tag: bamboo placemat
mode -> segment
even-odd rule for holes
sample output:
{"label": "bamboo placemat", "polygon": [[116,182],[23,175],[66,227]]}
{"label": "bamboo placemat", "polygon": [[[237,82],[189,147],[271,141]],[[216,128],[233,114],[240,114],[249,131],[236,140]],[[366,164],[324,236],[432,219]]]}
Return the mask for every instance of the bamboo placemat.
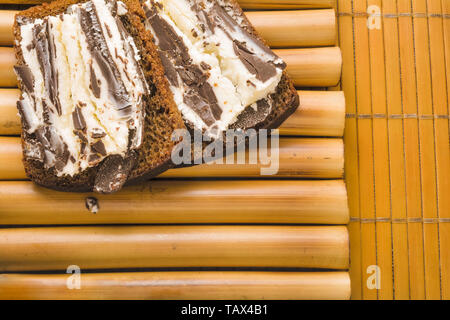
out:
{"label": "bamboo placemat", "polygon": [[[351,219],[350,223],[352,298],[360,299],[450,299],[450,185],[449,126],[450,77],[450,0],[338,0],[339,39],[343,57],[342,88],[346,96],[347,107],[345,137],[345,153],[346,175]],[[370,289],[367,285],[368,273],[367,268],[374,265],[380,267],[380,289]]]}
{"label": "bamboo placemat", "polygon": [[[345,140],[345,174],[349,196],[351,257],[350,273],[353,299],[395,299],[450,298],[450,201],[448,195],[450,188],[449,130],[450,72],[450,3],[445,0],[362,0],[312,1],[293,0],[274,5],[271,1],[249,1],[240,1],[248,9],[279,8],[296,9],[306,7],[326,8],[333,6],[337,7],[339,27],[339,41],[342,51],[343,65],[341,86],[347,101]],[[51,289],[61,294],[62,281],[56,277],[44,279],[17,277],[10,279],[20,289],[24,282],[36,285],[55,282]],[[325,126],[307,127],[292,121],[285,134],[312,135],[312,130],[332,137],[340,134],[324,134]],[[242,219],[236,220],[239,215],[219,217],[217,221],[255,221],[268,218],[260,212],[246,212]],[[369,289],[367,267],[375,265],[380,267],[380,289]],[[100,280],[93,276],[88,283],[98,295],[99,281],[115,276],[99,274]],[[332,285],[343,284],[333,274],[330,279],[321,278],[324,292]],[[221,286],[223,291],[215,291],[218,297],[237,297],[229,287]],[[310,211],[297,213],[299,221],[315,221]],[[192,214],[183,221],[204,221],[206,214]],[[290,291],[279,289],[279,297],[313,297],[310,295],[296,296]],[[310,293],[302,282],[289,277],[288,282]],[[261,293],[260,283],[256,281],[255,287],[246,287],[253,295]],[[273,215],[268,221],[292,219],[290,215]],[[236,288],[243,289],[239,280],[242,275],[233,273]],[[188,275],[179,275],[187,283],[197,282]],[[25,184],[20,190],[36,197]],[[329,219],[322,207],[322,221]],[[22,222],[28,220],[27,215],[19,215]],[[143,219],[153,221],[156,215],[151,215]],[[264,194],[258,189],[254,189],[251,194]],[[148,280],[148,274],[135,276]],[[268,282],[273,275],[264,275]],[[7,222],[15,219],[6,215]],[[369,30],[368,21],[375,27]],[[118,223],[122,219],[112,214],[115,218]],[[76,221],[85,217],[73,216]],[[323,293],[315,298],[326,298]],[[125,273],[122,281],[128,281]],[[202,297],[195,291],[194,297]],[[42,215],[42,219],[52,219]]]}
{"label": "bamboo placemat", "polygon": [[[350,297],[348,221],[349,217],[346,188],[343,179],[344,153],[342,138],[345,121],[345,100],[342,91],[325,91],[325,87],[336,86],[340,80],[342,61],[340,49],[336,45],[337,24],[335,0],[239,0],[250,20],[269,44],[288,64],[288,72],[299,91],[302,107],[284,123],[280,131],[280,169],[277,175],[263,180],[258,172],[263,165],[200,166],[169,171],[157,179],[127,188],[112,196],[85,194],[63,193],[41,188],[26,180],[21,162],[20,127],[14,104],[18,96],[15,76],[12,71],[13,58],[11,30],[13,11],[23,8],[13,3],[31,4],[40,1],[1,0],[9,5],[0,9],[0,72],[0,191],[0,298],[30,299],[37,298],[139,298],[174,299],[346,299]],[[82,290],[67,290],[65,270],[70,263],[82,267]],[[86,196],[97,196],[101,208],[95,214],[85,209]]]}

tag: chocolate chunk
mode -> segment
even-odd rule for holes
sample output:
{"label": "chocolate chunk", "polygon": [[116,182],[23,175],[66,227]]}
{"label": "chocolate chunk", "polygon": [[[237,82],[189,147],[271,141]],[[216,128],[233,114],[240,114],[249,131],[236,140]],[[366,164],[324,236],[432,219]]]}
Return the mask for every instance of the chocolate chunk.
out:
{"label": "chocolate chunk", "polygon": [[186,65],[179,68],[177,68],[178,73],[183,81],[187,86],[193,86],[198,85],[205,82],[207,78],[207,77],[198,66],[191,64],[190,65]]}
{"label": "chocolate chunk", "polygon": [[82,155],[86,155],[86,153],[87,143],[83,141],[82,140],[80,147],[80,152]]}
{"label": "chocolate chunk", "polygon": [[287,66],[285,62],[283,61],[281,61],[276,63],[272,62],[270,63],[272,63],[278,68],[283,70],[286,69]]}
{"label": "chocolate chunk", "polygon": [[49,130],[50,133],[50,137],[51,151],[52,149],[55,155],[55,167],[58,171],[62,171],[68,162],[70,154],[69,150],[67,145],[63,140],[57,133],[52,130]]}
{"label": "chocolate chunk", "polygon": [[117,26],[119,31],[119,34],[121,38],[124,42],[129,35],[127,31],[124,26],[120,17],[116,17],[115,20]]}
{"label": "chocolate chunk", "polygon": [[86,137],[82,131],[80,131],[74,130],[73,133],[79,137],[82,142],[86,142],[88,141]]}
{"label": "chocolate chunk", "polygon": [[123,41],[123,47],[125,52],[128,52],[132,60],[134,65],[136,65],[138,74],[146,92],[149,92],[150,90],[143,72],[141,64],[136,60],[135,56],[136,54],[126,39],[127,39],[131,36],[130,35],[124,26],[122,22],[122,18],[121,17],[117,17],[116,19],[116,23],[118,27],[120,36]]}
{"label": "chocolate chunk", "polygon": [[51,125],[50,120],[50,112],[51,112],[46,99],[42,99],[42,105],[43,119],[45,124],[50,125]]}
{"label": "chocolate chunk", "polygon": [[250,73],[254,74],[259,81],[265,82],[276,75],[276,69],[274,65],[270,63],[265,62],[253,53],[246,48],[243,44],[235,40],[233,43],[233,48],[235,53]]}
{"label": "chocolate chunk", "polygon": [[168,54],[163,51],[159,51],[159,55],[163,66],[165,70],[165,74],[169,82],[172,86],[178,87],[179,84],[178,79],[177,72],[174,67],[172,63],[167,56],[167,55]]}
{"label": "chocolate chunk", "polygon": [[127,180],[130,172],[136,164],[136,157],[134,153],[133,153],[125,158],[119,155],[112,155],[107,157],[102,163],[96,176],[94,186],[94,191],[101,193],[111,193],[120,190],[124,184]]}
{"label": "chocolate chunk", "polygon": [[238,115],[237,119],[234,123],[229,126],[230,129],[242,129],[244,130],[250,128],[257,127],[261,123],[266,120],[271,110],[271,105],[267,99],[261,99],[256,102],[257,110],[256,110],[251,106],[246,107],[242,113]]}
{"label": "chocolate chunk", "polygon": [[211,9],[209,13],[215,23],[215,26],[220,26],[227,29],[228,30],[233,30],[237,28],[241,29],[239,25],[236,22],[223,8],[223,7],[216,3],[215,3]]}
{"label": "chocolate chunk", "polygon": [[74,127],[76,130],[85,130],[86,128],[86,123],[83,115],[81,109],[77,106],[76,106],[72,114],[72,118]]}
{"label": "chocolate chunk", "polygon": [[17,75],[20,79],[26,92],[31,95],[33,93],[34,89],[34,78],[30,68],[28,66],[24,65],[17,65],[13,67]]}
{"label": "chocolate chunk", "polygon": [[99,85],[99,81],[96,76],[92,64],[90,66],[90,87],[89,87],[92,91],[94,95],[96,98],[100,98],[100,96],[101,90]]}
{"label": "chocolate chunk", "polygon": [[98,139],[102,138],[106,136],[106,134],[102,129],[98,128],[92,128],[91,132],[92,130],[91,137],[94,139]]}
{"label": "chocolate chunk", "polygon": [[16,18],[17,23],[20,25],[31,23],[33,21],[32,18],[20,15],[19,14]]}
{"label": "chocolate chunk", "polygon": [[[111,56],[101,27],[94,4],[87,2],[85,9],[79,9],[80,17],[80,22],[82,30],[85,35],[87,40],[88,48],[107,82],[107,86],[109,94],[114,100],[116,108],[121,111],[124,116],[128,116],[131,109],[128,95],[118,70]],[[94,87],[91,89],[95,90]]]}
{"label": "chocolate chunk", "polygon": [[210,18],[205,11],[201,6],[201,4],[194,2],[195,3],[191,6],[191,10],[195,12],[196,15],[200,22],[201,22],[200,27],[202,29],[202,33],[208,30],[212,33],[214,33],[215,24],[214,23]]}
{"label": "chocolate chunk", "polygon": [[25,104],[27,104],[28,103],[24,100],[18,100],[16,104],[17,104],[17,108],[21,118],[23,121],[23,126],[25,130],[27,130],[31,128],[31,126],[30,115],[25,112]]}
{"label": "chocolate chunk", "polygon": [[162,3],[158,2],[155,3],[153,0],[150,1],[161,10],[164,8]]}
{"label": "chocolate chunk", "polygon": [[128,97],[122,83],[117,80],[121,78],[115,78],[115,77],[112,65],[108,63],[100,53],[96,51],[93,55],[97,62],[103,75],[108,83],[108,91],[115,101],[115,105],[118,110],[123,112],[124,116],[129,114],[131,104],[128,100]]}
{"label": "chocolate chunk", "polygon": [[98,163],[98,162],[101,158],[98,154],[94,153],[93,153],[88,156],[88,161],[89,165],[93,166],[94,165]]}
{"label": "chocolate chunk", "polygon": [[237,30],[250,40],[261,50],[269,56],[271,57],[270,60],[275,60],[280,59],[273,51],[257,38],[249,33],[246,29],[240,26],[226,11],[223,7],[216,3],[215,3],[210,12],[209,13],[211,17],[213,17],[215,24],[215,26],[219,27],[233,40],[230,35],[233,31]]}
{"label": "chocolate chunk", "polygon": [[98,212],[100,207],[97,198],[93,197],[86,197],[85,200],[85,205],[87,209],[91,212],[95,214]]}
{"label": "chocolate chunk", "polygon": [[35,160],[43,162],[44,160],[44,151],[43,147],[40,143],[33,139],[26,139],[28,140],[24,140],[24,145],[23,143],[24,149],[24,156],[28,159]]}
{"label": "chocolate chunk", "polygon": [[105,28],[106,28],[107,34],[109,38],[112,38],[112,34],[110,29],[108,25],[106,24],[104,24]]}
{"label": "chocolate chunk", "polygon": [[215,119],[219,120],[221,116],[222,112],[222,110],[218,104],[218,102],[214,92],[211,86],[208,82],[205,82],[200,85],[199,89],[200,96],[208,102],[210,108]]}
{"label": "chocolate chunk", "polygon": [[102,141],[100,140],[91,145],[91,149],[100,154],[103,156],[105,156],[107,153],[104,145]]}
{"label": "chocolate chunk", "polygon": [[117,16],[117,12],[118,6],[117,1],[108,1],[111,5],[110,7],[111,13],[113,16]]}
{"label": "chocolate chunk", "polygon": [[63,140],[55,131],[54,127],[40,127],[35,132],[37,140],[43,146],[44,152],[44,163],[49,167],[54,166],[58,171],[62,171],[68,161],[70,155],[67,144]]}
{"label": "chocolate chunk", "polygon": [[183,99],[184,103],[196,112],[205,123],[208,126],[212,125],[216,121],[209,105],[199,94],[196,90],[189,90],[184,94]]}
{"label": "chocolate chunk", "polygon": [[48,21],[44,21],[43,25],[36,24],[33,28],[33,42],[36,49],[37,57],[44,80],[44,86],[51,103],[55,108],[58,115],[61,115],[61,107],[58,95],[58,76],[56,68],[55,70],[54,60],[56,56],[54,41],[50,32]]}
{"label": "chocolate chunk", "polygon": [[201,66],[203,70],[208,71],[206,70],[211,70],[211,66],[208,64],[204,62],[201,62],[200,65]]}
{"label": "chocolate chunk", "polygon": [[145,10],[146,16],[153,30],[158,41],[158,46],[160,50],[165,51],[174,59],[180,59],[186,64],[190,59],[188,49],[185,45],[181,37],[178,36],[173,28],[163,19],[157,14],[156,8],[150,8],[149,6],[145,6]]}

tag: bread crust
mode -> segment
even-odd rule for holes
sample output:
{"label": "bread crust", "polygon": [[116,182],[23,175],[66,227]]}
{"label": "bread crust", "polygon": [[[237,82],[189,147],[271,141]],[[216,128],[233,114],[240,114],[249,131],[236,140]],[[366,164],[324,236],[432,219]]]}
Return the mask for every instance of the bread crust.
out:
{"label": "bread crust", "polygon": [[[165,77],[163,68],[150,33],[146,31],[142,22],[145,16],[142,8],[137,0],[120,0],[126,4],[128,11],[125,17],[124,24],[131,36],[136,40],[136,44],[141,53],[143,72],[152,90],[151,94],[144,98],[144,105],[146,112],[144,127],[144,138],[141,146],[136,151],[137,159],[136,164],[129,174],[127,184],[134,182],[148,179],[172,167],[171,152],[175,144],[170,139],[171,132],[177,129],[185,129],[184,122],[173,100],[168,98],[170,93],[169,83]],[[33,138],[33,134],[27,134],[22,120],[22,132],[21,136],[23,153],[23,159],[26,175],[37,184],[60,191],[83,192],[93,191],[96,175],[106,158],[96,166],[88,168],[73,176],[66,175],[58,177],[54,168],[46,169],[43,162],[27,158],[25,154],[25,141]],[[41,18],[62,13],[72,4],[81,3],[89,0],[61,0],[50,3],[46,3],[28,9],[17,14],[13,28],[15,39],[15,52],[17,63],[23,65],[24,61],[20,45],[21,38],[20,27],[17,21],[17,17]],[[152,127],[158,121],[165,124],[164,132],[155,132]],[[19,89],[23,87],[19,79]],[[156,119],[149,119],[150,115]]]}

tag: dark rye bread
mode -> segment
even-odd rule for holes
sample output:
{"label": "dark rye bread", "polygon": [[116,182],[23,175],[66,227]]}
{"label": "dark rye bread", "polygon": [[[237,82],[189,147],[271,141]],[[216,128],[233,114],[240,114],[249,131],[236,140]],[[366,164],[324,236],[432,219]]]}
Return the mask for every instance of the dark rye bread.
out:
{"label": "dark rye bread", "polygon": [[[172,133],[175,129],[184,129],[185,125],[177,108],[170,96],[169,85],[165,77],[155,46],[151,40],[151,35],[146,31],[142,22],[145,16],[138,0],[121,0],[127,5],[128,13],[122,17],[122,21],[128,33],[133,37],[141,55],[141,66],[150,88],[150,94],[144,97],[143,102],[146,113],[143,134],[143,142],[133,155],[124,160],[121,156],[115,155],[108,156],[96,166],[88,168],[80,173],[73,176],[64,176],[58,177],[54,168],[46,169],[41,161],[26,158],[24,149],[24,165],[27,176],[36,183],[57,190],[83,192],[92,191],[96,185],[96,191],[107,193],[117,191],[123,184],[148,179],[172,167],[171,152],[174,145],[170,138]],[[64,12],[70,5],[87,1],[67,0],[61,0],[28,9],[19,13],[18,16],[32,18],[42,18]],[[19,45],[15,45],[15,52],[18,66],[24,64],[22,53]],[[35,139],[34,133],[30,135],[22,129],[22,144],[25,148],[25,141]],[[17,44],[21,41],[20,28],[16,20],[14,27],[14,33]],[[114,179],[114,188],[104,182],[108,179]],[[118,178],[111,173],[122,172],[126,173]],[[19,89],[23,86],[19,80]]]}

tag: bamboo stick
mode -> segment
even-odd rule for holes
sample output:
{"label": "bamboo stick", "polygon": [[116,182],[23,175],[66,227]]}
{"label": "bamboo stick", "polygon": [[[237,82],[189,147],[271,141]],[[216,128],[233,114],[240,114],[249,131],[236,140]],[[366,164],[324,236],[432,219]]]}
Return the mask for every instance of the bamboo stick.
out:
{"label": "bamboo stick", "polygon": [[287,49],[273,50],[288,64],[287,73],[293,81],[295,86],[302,87],[328,87],[337,85],[340,79],[341,73],[342,59],[340,49],[337,47],[327,47],[323,48],[299,49]]}
{"label": "bamboo stick", "polygon": [[[324,48],[292,49],[282,49],[274,50],[288,65],[287,72],[296,86],[311,87],[322,87],[333,86],[339,82],[341,66],[341,56],[339,48],[335,47],[326,47]],[[4,47],[0,47],[0,87],[12,87],[17,85],[17,81],[13,69],[15,61],[14,53],[12,48]]]}
{"label": "bamboo stick", "polygon": [[[374,195],[373,148],[373,141],[372,120],[369,118],[362,118],[357,120],[358,157],[359,165],[359,181],[360,213],[362,219],[374,219],[376,216],[374,199]],[[364,15],[356,15],[354,19],[355,72],[356,108],[357,114],[371,114],[372,107],[371,102],[370,63],[370,59],[368,38],[367,17]],[[377,264],[376,237],[376,227],[375,223],[361,223],[361,266],[363,274],[363,279],[367,278],[366,271],[369,266]],[[378,292],[368,287],[364,280],[362,283],[362,297],[369,300],[376,299]],[[367,0],[355,0],[353,8],[355,12],[367,12]]]}
{"label": "bamboo stick", "polygon": [[12,180],[16,179],[19,180],[26,179],[25,173],[22,160],[22,152],[21,147],[20,138],[12,137],[0,137],[0,175],[3,180]]}
{"label": "bamboo stick", "polygon": [[101,269],[163,267],[282,267],[346,269],[348,265],[348,233],[346,227],[340,226],[165,226],[118,226],[103,227],[15,228],[0,229],[0,272],[50,270],[65,270],[70,265],[76,265],[83,269]]}
{"label": "bamboo stick", "polygon": [[[301,103],[301,105],[294,114],[285,121],[280,128],[280,135],[307,136],[319,136],[340,137],[343,135],[345,115],[345,98],[343,92],[335,91],[298,91]],[[20,135],[21,130],[20,119],[17,113],[16,102],[19,97],[20,92],[16,89],[4,89],[0,88],[0,135]]]}
{"label": "bamboo stick", "polygon": [[[298,91],[300,99],[300,108],[284,122],[280,128],[280,135],[286,135],[324,136],[342,137],[345,124],[345,99],[343,91]],[[0,125],[0,134],[1,132],[1,123]]]}
{"label": "bamboo stick", "polygon": [[336,19],[334,9],[324,9],[320,10],[273,11],[250,11],[245,14],[259,33],[267,42],[272,47],[303,47],[326,46],[331,46],[335,44],[336,36]]}
{"label": "bamboo stick", "polygon": [[[417,80],[415,67],[416,61],[415,55],[414,34],[414,25],[411,1],[398,1],[398,6],[399,14],[403,12],[404,16],[399,17],[400,55],[402,83],[403,110],[405,114],[418,114],[417,101]],[[417,119],[409,118],[404,120],[405,141],[405,175],[407,219],[422,218],[422,210],[420,180],[420,161],[419,134],[419,127]],[[423,226],[419,223],[408,223],[409,270],[410,284],[409,299],[425,299],[424,285],[425,281],[423,235]]]}
{"label": "bamboo stick", "polygon": [[[336,23],[335,14],[333,9],[322,9],[320,10],[271,11],[255,11],[247,12],[246,14],[250,21],[259,33],[267,42],[271,47],[303,47],[326,46],[331,46],[335,44],[335,39]],[[0,45],[7,46],[12,46],[13,42],[12,26],[14,21],[14,15],[20,11],[6,10],[0,10]]]}
{"label": "bamboo stick", "polygon": [[20,119],[17,110],[16,103],[19,98],[20,92],[18,89],[10,89],[0,88],[0,135],[20,135],[21,129]]}
{"label": "bamboo stick", "polygon": [[14,39],[13,35],[12,28],[14,22],[14,18],[15,14],[19,11],[11,10],[0,10],[0,45],[3,46],[11,46],[13,43]]}
{"label": "bamboo stick", "polygon": [[[243,9],[279,9],[320,8],[331,8],[335,7],[336,0],[285,0],[281,3],[274,2],[273,0],[237,0]],[[37,4],[45,2],[50,2],[50,0],[0,0],[0,4]]]}
{"label": "bamboo stick", "polygon": [[[295,139],[289,138],[280,141],[280,150],[279,169],[277,175],[267,176],[263,178],[276,177],[318,178],[317,177],[334,179],[343,177],[343,144],[341,139]],[[249,164],[232,164],[228,165],[224,164],[206,164],[197,166],[168,170],[160,176],[166,178],[209,177],[261,177],[261,168],[266,167],[260,163],[255,165]]]}
{"label": "bamboo stick", "polygon": [[300,300],[311,299],[317,300],[330,299],[349,299],[350,293],[350,278],[346,272],[233,272],[203,271],[201,272],[145,272],[123,273],[101,273],[81,274],[81,290],[68,289],[67,280],[70,275],[16,274],[0,274],[0,299],[115,299],[198,300],[214,299],[219,300],[241,300],[278,299],[283,300],[296,299]]}
{"label": "bamboo stick", "polygon": [[16,76],[13,70],[13,66],[15,63],[15,56],[12,48],[0,47],[0,87],[13,87],[17,86],[17,81]]}
{"label": "bamboo stick", "polygon": [[[434,119],[418,119],[419,129],[419,152],[420,176],[416,177],[422,190],[418,196],[421,202],[421,208],[420,216],[423,218],[437,218],[436,169],[434,127]],[[428,115],[433,114],[433,97],[430,67],[430,46],[429,27],[426,19],[413,18],[413,33],[415,65],[417,96],[417,115]],[[420,224],[416,227],[415,232],[420,232],[422,239],[423,260],[420,263],[423,268],[421,277],[425,280],[416,288],[420,289],[420,294],[415,298],[422,299],[440,299],[440,274],[439,251],[437,237],[438,229],[436,224],[430,225]],[[427,6],[426,1],[413,1],[413,10],[414,16],[427,13]],[[414,234],[415,238],[419,238]]]}
{"label": "bamboo stick", "polygon": [[[425,183],[430,183],[429,179],[435,179],[430,190],[427,196],[433,195],[434,190],[435,200],[429,198],[423,201],[435,202],[437,204],[427,204],[427,209],[423,215],[428,218],[433,216],[437,218],[441,217],[441,212],[450,210],[449,202],[446,196],[442,200],[440,195],[445,193],[449,190],[450,186],[448,179],[450,172],[450,149],[442,146],[449,146],[449,121],[445,119],[436,119],[433,121],[427,121],[432,127],[433,132],[430,136],[434,139],[434,144],[436,147],[434,150],[436,171],[432,173],[428,171],[432,168],[427,168],[423,175],[430,174],[431,176],[426,178]],[[430,77],[432,85],[432,111],[434,115],[444,115],[448,114],[447,103],[446,77],[444,72],[446,63],[444,34],[443,25],[443,17],[427,19],[429,32],[429,57]],[[424,228],[426,251],[426,295],[427,299],[441,299],[443,284],[442,280],[440,245],[441,240],[440,236],[441,232],[440,224],[424,224]],[[442,7],[439,1],[429,2],[426,8],[428,15],[434,16],[442,14]]]}
{"label": "bamboo stick", "polygon": [[[406,220],[407,216],[406,207],[406,195],[404,157],[404,129],[402,119],[393,120],[392,115],[399,115],[403,113],[402,102],[400,61],[399,28],[399,23],[397,19],[384,19],[384,38],[386,58],[386,75],[387,101],[388,125],[388,131],[390,178],[390,198],[393,199],[391,206],[392,219],[397,221]],[[406,223],[392,223],[392,256],[393,282],[394,286],[393,291],[395,300],[404,300],[409,298],[409,273],[408,240],[408,227]],[[387,13],[392,14],[397,14],[397,2],[390,2],[384,4],[383,10]]]}
{"label": "bamboo stick", "polygon": [[[376,118],[375,116],[372,121],[372,126],[373,144],[374,185],[375,215],[378,220],[388,219],[391,217],[389,152],[388,148],[389,144],[388,135],[388,122],[387,117]],[[386,114],[387,109],[386,78],[386,73],[391,71],[385,67],[385,58],[386,54],[383,33],[378,29],[369,29],[369,41],[371,96],[372,109],[370,114]],[[378,291],[378,300],[393,300],[392,245],[391,241],[392,237],[391,223],[384,221],[377,221],[376,227],[377,264],[383,272],[383,277],[380,277],[380,288]],[[369,0],[366,4],[376,6],[382,8],[381,0]]]}
{"label": "bamboo stick", "polygon": [[[31,182],[23,181],[8,181],[0,182],[0,225],[9,225],[110,224],[144,224],[203,223],[265,223],[347,224],[348,220],[346,189],[342,180],[292,181],[194,181],[190,180],[180,181],[154,180],[143,184],[127,187],[113,195],[87,194],[59,192],[39,187]],[[99,207],[98,213],[94,214],[87,209],[85,199],[89,196],[96,197]]]}
{"label": "bamboo stick", "polygon": [[[282,138],[279,143],[279,158],[271,160],[271,164],[249,164],[247,159],[247,164],[225,164],[225,159],[223,164],[205,164],[197,166],[176,169],[172,169],[159,176],[161,177],[179,178],[194,177],[262,177],[261,169],[271,167],[278,171],[272,175],[265,175],[264,178],[296,177],[299,178],[341,178],[343,175],[343,144],[341,139]],[[0,137],[0,180],[19,180],[26,179],[22,161],[22,155],[20,138],[16,137]]]}

